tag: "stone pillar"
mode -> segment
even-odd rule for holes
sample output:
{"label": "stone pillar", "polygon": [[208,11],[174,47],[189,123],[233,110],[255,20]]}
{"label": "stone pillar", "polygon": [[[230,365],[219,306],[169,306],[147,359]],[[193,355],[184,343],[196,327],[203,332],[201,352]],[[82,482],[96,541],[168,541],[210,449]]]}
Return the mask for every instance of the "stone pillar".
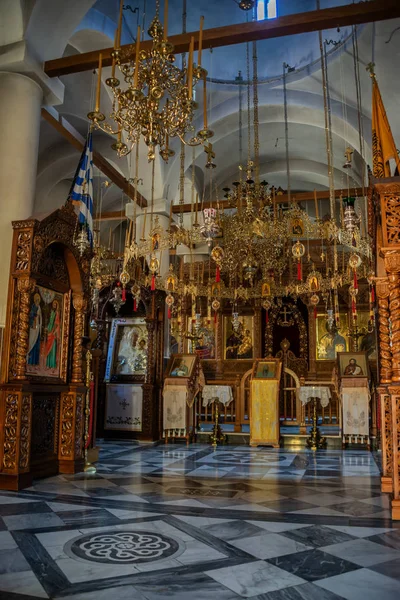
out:
{"label": "stone pillar", "polygon": [[376,278],[376,288],[378,303],[379,327],[379,347],[378,351],[380,372],[379,377],[380,384],[386,384],[391,383],[392,377],[392,359],[390,334],[389,291],[389,282],[387,277]]}
{"label": "stone pillar", "polygon": [[9,268],[13,233],[11,221],[27,219],[32,215],[35,191],[40,125],[40,115],[43,92],[39,85],[27,76],[11,72],[0,72],[0,188],[1,192],[0,215],[0,252],[2,259],[2,268],[0,272],[0,327],[5,327],[5,321],[9,275]]}

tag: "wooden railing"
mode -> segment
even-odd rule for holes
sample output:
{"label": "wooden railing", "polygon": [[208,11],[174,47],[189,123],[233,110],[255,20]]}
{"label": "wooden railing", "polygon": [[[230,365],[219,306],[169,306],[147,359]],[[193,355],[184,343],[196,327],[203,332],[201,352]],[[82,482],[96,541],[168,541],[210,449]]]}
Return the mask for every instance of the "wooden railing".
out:
{"label": "wooden railing", "polygon": [[[216,385],[230,386],[232,390],[233,400],[228,406],[219,405],[220,421],[221,425],[231,425],[236,433],[242,432],[243,426],[250,425],[250,384],[251,368],[242,375],[228,376],[223,379],[211,379],[206,382]],[[312,421],[312,408],[311,403],[302,408],[297,392],[299,385],[299,379],[286,372],[287,377],[282,377],[281,389],[280,416],[282,425],[294,425],[299,426],[303,424],[310,425]],[[319,423],[325,426],[339,426],[341,422],[339,400],[330,381],[306,381],[305,385],[327,385],[331,387],[332,397],[329,404],[326,408],[322,408],[318,402],[318,411]],[[196,424],[201,427],[213,424],[215,419],[215,405],[203,406],[201,395],[196,400],[195,406]]]}

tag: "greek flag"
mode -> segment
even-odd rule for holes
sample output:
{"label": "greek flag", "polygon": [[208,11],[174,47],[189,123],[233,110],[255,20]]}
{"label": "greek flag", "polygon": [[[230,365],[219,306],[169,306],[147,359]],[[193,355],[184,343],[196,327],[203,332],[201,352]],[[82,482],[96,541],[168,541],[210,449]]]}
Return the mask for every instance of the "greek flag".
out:
{"label": "greek flag", "polygon": [[79,207],[79,224],[87,229],[88,238],[92,247],[93,241],[93,163],[92,140],[92,133],[90,132],[87,139],[78,167],[72,186],[70,197],[73,202]]}

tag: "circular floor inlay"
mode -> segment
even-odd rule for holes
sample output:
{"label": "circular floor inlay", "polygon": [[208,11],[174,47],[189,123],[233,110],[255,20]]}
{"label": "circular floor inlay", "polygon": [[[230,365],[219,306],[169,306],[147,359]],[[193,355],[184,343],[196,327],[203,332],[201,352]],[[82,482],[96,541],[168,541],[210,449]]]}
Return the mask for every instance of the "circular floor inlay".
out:
{"label": "circular floor inlay", "polygon": [[160,533],[141,531],[114,531],[107,532],[98,532],[81,536],[70,542],[69,551],[73,555],[78,558],[95,562],[111,564],[122,564],[141,563],[160,560],[169,557],[174,554],[179,550],[179,545],[177,541]]}

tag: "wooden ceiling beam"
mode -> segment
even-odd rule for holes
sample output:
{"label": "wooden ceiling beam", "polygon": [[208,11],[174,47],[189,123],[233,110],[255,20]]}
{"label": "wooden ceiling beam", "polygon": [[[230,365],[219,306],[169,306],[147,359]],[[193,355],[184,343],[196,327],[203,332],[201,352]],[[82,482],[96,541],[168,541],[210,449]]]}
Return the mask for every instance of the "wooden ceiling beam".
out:
{"label": "wooden ceiling beam", "polygon": [[128,218],[126,215],[125,211],[107,211],[109,212],[103,212],[99,217],[99,218],[94,219],[98,222],[109,221],[118,221],[125,220]]}
{"label": "wooden ceiling beam", "polygon": [[[303,192],[299,193],[291,193],[291,200],[296,202],[309,201],[314,201],[314,192]],[[192,204],[186,204],[180,205],[178,204],[173,206],[172,211],[175,214],[192,212]],[[289,201],[287,193],[285,194],[276,196],[276,204],[285,204]],[[316,194],[318,199],[330,199],[330,191],[318,191]],[[352,189],[350,190],[351,196],[363,197],[363,188]],[[220,209],[230,209],[229,201],[225,199],[219,201],[219,205]],[[216,207],[216,201],[211,202],[204,202],[202,206],[204,208]],[[347,195],[343,190],[335,190],[335,198],[338,198],[342,195]]]}
{"label": "wooden ceiling beam", "polygon": [[[203,35],[203,48],[214,48],[238,44],[258,40],[268,39],[315,31],[324,30],[391,19],[400,17],[400,0],[372,0],[367,2],[360,2],[337,7],[292,14],[269,20],[254,21],[204,30]],[[110,66],[112,62],[111,52],[113,48],[108,48],[90,52],[78,54],[48,61],[44,65],[44,71],[50,78],[94,69],[98,66],[99,52],[103,54],[103,66]],[[195,50],[198,43],[198,31],[172,36],[168,39],[174,46],[174,54],[188,52],[191,36],[195,36]],[[141,50],[150,50],[153,41],[149,40],[141,43]],[[124,45],[123,50],[129,49],[134,54],[134,45]]]}
{"label": "wooden ceiling beam", "polygon": [[[80,134],[65,118],[60,115],[53,109],[42,108],[41,113],[43,118],[74,147],[81,152],[83,151],[85,140]],[[134,200],[135,196],[135,190],[130,184],[101,154],[94,150],[93,153],[93,162],[96,167],[131,199]],[[147,200],[137,191],[137,202],[140,207],[147,207]]]}

